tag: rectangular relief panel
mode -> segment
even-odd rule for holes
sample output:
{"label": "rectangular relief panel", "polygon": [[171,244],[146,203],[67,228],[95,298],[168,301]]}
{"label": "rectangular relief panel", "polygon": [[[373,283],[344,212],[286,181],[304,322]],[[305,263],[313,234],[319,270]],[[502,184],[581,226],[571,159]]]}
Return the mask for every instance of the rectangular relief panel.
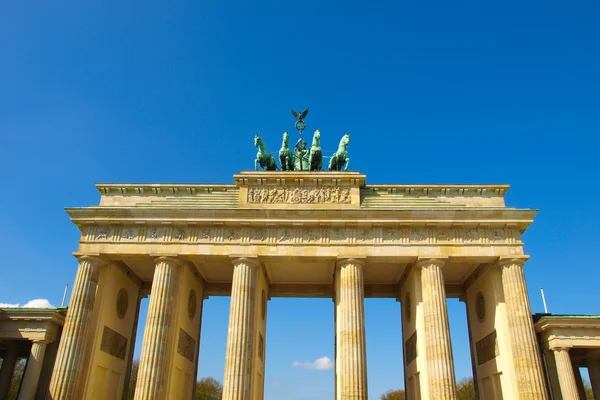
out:
{"label": "rectangular relief panel", "polygon": [[125,358],[128,340],[126,337],[113,330],[107,326],[105,326],[103,332],[100,350],[122,360],[126,359]]}

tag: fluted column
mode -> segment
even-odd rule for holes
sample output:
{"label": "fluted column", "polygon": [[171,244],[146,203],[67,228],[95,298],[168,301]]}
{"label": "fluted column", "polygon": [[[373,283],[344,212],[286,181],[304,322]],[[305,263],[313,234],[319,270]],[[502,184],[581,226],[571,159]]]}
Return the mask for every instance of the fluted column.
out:
{"label": "fluted column", "polygon": [[456,386],[448,318],[443,272],[444,259],[423,259],[418,262],[416,266],[421,268],[421,289],[422,293],[424,330],[426,375],[430,399],[456,399]]}
{"label": "fluted column", "polygon": [[172,319],[177,317],[170,312],[177,281],[178,270],[180,263],[177,259],[168,257],[160,257],[155,260],[156,265],[154,273],[147,316],[135,393],[135,400],[153,400],[165,398],[165,376],[169,367],[166,361],[168,346],[168,334]]}
{"label": "fluted column", "polygon": [[49,389],[50,397],[54,400],[66,400],[75,398],[77,388],[82,378],[81,374],[83,361],[86,356],[87,349],[90,343],[88,336],[91,316],[95,301],[99,269],[106,262],[98,257],[82,256],[79,260],[79,266],[72,292],[57,354]]}
{"label": "fluted column", "polygon": [[541,363],[539,348],[536,340],[523,267],[525,260],[521,259],[508,259],[499,261],[499,265],[502,269],[502,280],[512,355],[512,363],[516,379],[518,392],[523,399],[546,399],[547,397]]}
{"label": "fluted column", "polygon": [[18,360],[19,348],[17,343],[14,343],[8,347],[4,355],[1,368],[0,369],[0,399],[6,399],[10,386],[10,384],[14,371],[17,360]]}
{"label": "fluted column", "polygon": [[590,381],[592,388],[593,393],[595,398],[600,399],[600,359],[589,359],[587,364]]}
{"label": "fluted column", "polygon": [[336,313],[336,344],[338,357],[336,361],[336,377],[338,381],[336,395],[338,400],[364,400],[368,398],[367,381],[366,348],[364,314],[364,297],[363,262],[355,259],[344,259],[337,263],[335,279]]}
{"label": "fluted column", "polygon": [[29,356],[27,362],[19,394],[18,400],[32,400],[35,396],[45,354],[47,341],[34,340],[32,344]]}
{"label": "fluted column", "polygon": [[555,358],[558,377],[562,396],[564,400],[578,400],[580,399],[571,360],[569,354],[569,350],[565,348],[553,348]]}
{"label": "fluted column", "polygon": [[255,327],[254,318],[255,296],[258,264],[256,260],[245,258],[238,258],[233,260],[234,268],[231,296],[230,314],[229,319],[223,392],[223,400],[252,400],[252,387],[253,345]]}

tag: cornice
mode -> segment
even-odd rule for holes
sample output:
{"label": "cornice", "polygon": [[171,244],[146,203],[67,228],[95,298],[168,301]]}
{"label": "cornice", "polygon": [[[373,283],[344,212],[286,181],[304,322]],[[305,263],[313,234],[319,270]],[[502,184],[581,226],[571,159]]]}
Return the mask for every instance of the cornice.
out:
{"label": "cornice", "polygon": [[416,208],[395,210],[391,209],[237,209],[211,209],[187,207],[95,207],[67,208],[66,211],[74,222],[87,220],[91,222],[105,220],[143,221],[159,223],[172,221],[183,217],[186,221],[212,221],[217,222],[220,218],[224,220],[249,221],[257,220],[288,221],[292,218],[295,222],[312,221],[327,221],[331,223],[348,221],[356,219],[366,223],[381,223],[394,222],[398,224],[407,224],[429,222],[450,223],[454,221],[466,223],[470,220],[479,224],[502,221],[508,224],[530,225],[538,211],[529,209],[497,208],[435,208]]}
{"label": "cornice", "polygon": [[542,332],[555,329],[562,329],[566,328],[571,329],[575,328],[594,329],[600,329],[600,317],[589,317],[583,318],[579,317],[561,317],[551,316],[553,317],[539,319],[534,325],[536,332]]}

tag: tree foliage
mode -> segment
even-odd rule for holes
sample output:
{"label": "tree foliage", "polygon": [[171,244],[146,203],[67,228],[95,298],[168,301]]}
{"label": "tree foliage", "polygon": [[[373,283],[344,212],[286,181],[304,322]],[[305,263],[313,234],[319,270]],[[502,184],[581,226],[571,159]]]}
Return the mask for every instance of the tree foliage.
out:
{"label": "tree foliage", "polygon": [[16,362],[9,388],[9,391],[7,396],[7,400],[17,399],[21,384],[27,360],[27,359],[23,358],[19,358]]}
{"label": "tree foliage", "polygon": [[405,390],[390,390],[386,392],[381,396],[380,400],[406,400]]}
{"label": "tree foliage", "polygon": [[139,368],[139,360],[134,360],[132,364],[128,390],[127,393],[126,399],[129,400],[133,400],[134,398]]}
{"label": "tree foliage", "polygon": [[474,400],[476,399],[474,382],[472,377],[464,378],[457,383],[457,400]]}
{"label": "tree foliage", "polygon": [[207,377],[199,380],[196,385],[196,393],[195,400],[221,400],[223,388],[221,382],[211,377]]}

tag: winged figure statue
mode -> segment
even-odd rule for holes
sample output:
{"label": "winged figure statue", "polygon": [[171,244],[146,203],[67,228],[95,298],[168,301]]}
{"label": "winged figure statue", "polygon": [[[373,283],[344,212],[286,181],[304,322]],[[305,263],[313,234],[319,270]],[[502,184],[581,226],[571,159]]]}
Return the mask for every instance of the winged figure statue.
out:
{"label": "winged figure statue", "polygon": [[292,110],[291,111],[291,112],[296,119],[299,120],[303,120],[307,115],[309,110],[308,108],[303,111],[299,112]]}

